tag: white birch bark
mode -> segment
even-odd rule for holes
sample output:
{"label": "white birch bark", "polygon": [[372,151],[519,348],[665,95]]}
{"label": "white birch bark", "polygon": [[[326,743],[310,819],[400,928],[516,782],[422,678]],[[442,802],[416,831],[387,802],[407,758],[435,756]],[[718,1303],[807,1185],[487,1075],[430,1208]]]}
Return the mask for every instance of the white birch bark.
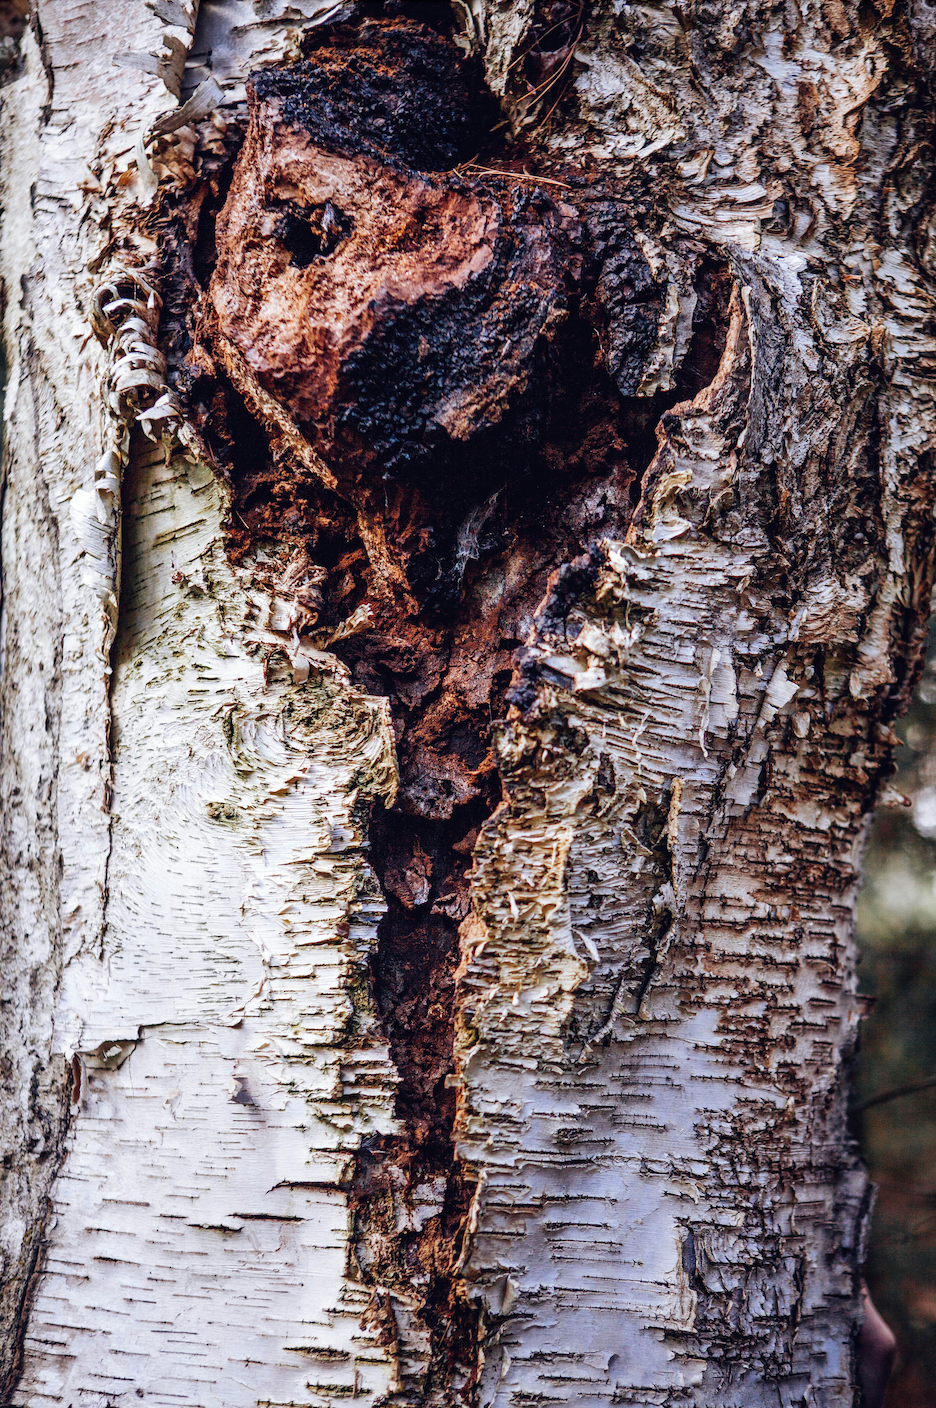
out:
{"label": "white birch bark", "polygon": [[[364,1134],[392,1126],[393,1071],[369,1019],[359,971],[382,906],[360,858],[360,818],[369,800],[393,796],[394,768],[384,705],[349,690],[335,661],[295,655],[286,602],[237,581],[221,550],[222,495],[211,473],[115,426],[126,469],[125,596],[118,639],[108,661],[118,589],[113,498],[99,492],[101,449],[115,441],[107,371],[90,333],[93,298],[114,241],[144,255],[126,211],[142,195],[133,142],[167,103],[162,80],[114,75],[113,54],[128,40],[143,63],[164,29],[142,8],[118,3],[42,13],[46,63],[33,37],[25,42],[26,75],[9,93],[5,161],[5,268],[21,270],[27,297],[9,310],[16,353],[7,403],[10,475],[5,503],[8,856],[22,833],[20,864],[7,879],[12,968],[26,986],[17,1014],[34,1025],[22,1035],[12,1118],[3,1122],[18,1175],[4,1215],[10,1306],[3,1326],[13,1341],[50,1179],[60,1160],[66,1060],[74,1110],[26,1340],[17,1402],[107,1402],[137,1390],[162,1402],[289,1401],[297,1390],[331,1402],[332,1387],[376,1397],[393,1384],[393,1364],[358,1325],[370,1294],[346,1278],[345,1154]],[[32,209],[30,177],[51,201],[45,219]],[[50,734],[47,759],[31,742],[40,720]],[[59,109],[42,119],[52,80]],[[44,801],[48,815],[19,817]]]}
{"label": "white birch bark", "polygon": [[[132,423],[141,370],[161,395],[164,365],[152,351],[158,284],[158,251],[140,224],[151,190],[136,138],[206,78],[220,84],[217,134],[253,67],[288,61],[301,28],[338,7],[203,0],[200,21],[187,6],[43,0],[23,45],[23,73],[3,91],[1,262],[9,359],[3,524],[2,826],[6,1008],[2,1210],[4,1391],[10,1404],[307,1405],[361,1404],[841,1406],[854,1404],[858,1277],[870,1192],[845,1130],[848,1066],[857,1031],[853,910],[865,821],[889,769],[890,725],[915,667],[932,576],[934,206],[924,169],[927,16],[868,19],[837,0],[802,10],[595,3],[571,70],[577,102],[552,120],[521,78],[535,5],[462,0],[457,9],[510,116],[554,169],[595,163],[625,190],[647,184],[664,212],[641,235],[647,263],[668,291],[639,396],[670,390],[688,347],[694,297],[678,240],[692,238],[731,269],[730,323],[714,380],[663,418],[631,527],[554,581],[528,635],[511,710],[494,741],[505,798],[477,839],[456,1011],[457,1164],[474,1197],[449,1259],[475,1341],[443,1374],[419,1274],[382,1284],[362,1256],[352,1187],[359,1150],[400,1132],[396,1072],[368,976],[385,902],[368,859],[367,817],[395,797],[394,738],[387,701],[361,692],[334,654],[300,634],[305,559],[271,543],[234,567],[224,546],[229,492],[201,459],[171,393],[143,428]],[[384,1242],[439,1220],[444,1187],[407,1183],[403,1164]],[[196,129],[184,126],[155,175],[181,181],[194,158]]]}

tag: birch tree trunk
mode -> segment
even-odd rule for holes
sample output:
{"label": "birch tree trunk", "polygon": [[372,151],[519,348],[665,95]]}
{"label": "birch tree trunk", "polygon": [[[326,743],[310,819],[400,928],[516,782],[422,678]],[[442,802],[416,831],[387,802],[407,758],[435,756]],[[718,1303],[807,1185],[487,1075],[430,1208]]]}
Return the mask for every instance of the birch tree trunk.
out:
{"label": "birch tree trunk", "polygon": [[1,261],[7,365],[2,558],[3,1091],[2,1400],[12,1405],[337,1405],[857,1405],[860,1264],[872,1194],[846,1127],[847,1080],[858,1030],[853,912],[866,820],[891,772],[892,732],[920,664],[933,572],[936,219],[932,172],[934,12],[927,3],[525,0],[385,6],[291,0],[39,0],[3,87]]}

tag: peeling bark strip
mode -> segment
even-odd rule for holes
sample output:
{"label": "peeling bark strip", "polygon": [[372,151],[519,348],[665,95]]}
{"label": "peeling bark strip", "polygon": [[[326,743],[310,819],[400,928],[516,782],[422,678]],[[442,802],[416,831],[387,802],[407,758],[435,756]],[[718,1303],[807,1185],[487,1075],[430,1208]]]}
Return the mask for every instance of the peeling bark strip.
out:
{"label": "peeling bark strip", "polygon": [[4,90],[2,271],[11,380],[3,537],[3,930],[8,948],[2,1206],[4,1400],[14,1405],[413,1405],[515,1408],[526,1405],[854,1406],[860,1247],[871,1196],[845,1131],[846,1080],[858,1022],[851,920],[865,819],[890,768],[891,730],[917,670],[933,574],[933,24],[923,8],[622,7],[618,0],[379,5],[189,3],[41,2]]}

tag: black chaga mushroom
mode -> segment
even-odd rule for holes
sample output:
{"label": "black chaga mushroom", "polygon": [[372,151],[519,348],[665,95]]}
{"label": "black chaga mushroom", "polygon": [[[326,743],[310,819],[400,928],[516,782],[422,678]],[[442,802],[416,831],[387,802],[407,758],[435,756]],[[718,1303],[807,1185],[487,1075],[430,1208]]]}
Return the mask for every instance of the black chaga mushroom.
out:
{"label": "black chaga mushroom", "polygon": [[492,116],[460,52],[437,32],[408,21],[393,20],[327,29],[303,63],[255,75],[249,85],[250,123],[217,230],[218,257],[200,333],[201,344],[287,451],[301,456],[332,486],[362,506],[387,479],[412,481],[429,500],[466,502],[503,481],[516,465],[527,465],[548,428],[560,375],[561,334],[574,300],[575,247],[580,233],[576,212],[534,184],[506,179],[470,179],[456,169],[476,155]]}

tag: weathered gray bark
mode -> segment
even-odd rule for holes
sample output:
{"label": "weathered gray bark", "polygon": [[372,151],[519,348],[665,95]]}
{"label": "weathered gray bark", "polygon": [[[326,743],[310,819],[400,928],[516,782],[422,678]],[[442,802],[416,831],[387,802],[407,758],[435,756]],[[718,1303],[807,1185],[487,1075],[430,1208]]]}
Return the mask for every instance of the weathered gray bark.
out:
{"label": "weathered gray bark", "polygon": [[[4,1400],[12,1404],[332,1404],[855,1405],[861,1247],[871,1194],[845,1127],[848,1070],[857,1030],[852,914],[866,819],[889,775],[893,722],[918,668],[933,572],[936,219],[931,170],[934,23],[926,6],[590,5],[457,1],[460,44],[477,55],[522,144],[430,175],[372,127],[356,143],[354,102],[329,137],[275,76],[252,91],[248,135],[218,222],[214,273],[180,274],[198,222],[185,203],[244,141],[246,74],[290,63],[300,33],[339,6],[207,0],[191,5],[41,0],[3,101],[1,262],[9,368],[3,522],[2,827],[5,996],[2,1207]],[[347,397],[365,396],[374,436],[395,423],[394,393],[359,371],[395,316],[421,316],[429,356],[444,303],[452,367],[491,368],[443,388],[425,414],[427,444],[448,446],[415,488],[382,468]],[[506,406],[527,408],[541,375],[561,407],[564,381],[604,388],[587,455],[572,424],[541,432],[564,485],[565,536],[509,520],[512,489],[487,476]],[[461,504],[442,615],[425,610],[413,566],[445,516],[433,495],[449,451],[481,487]],[[519,638],[511,691],[483,762],[437,740],[488,710]],[[321,211],[314,252],[290,250],[284,206]],[[324,495],[348,540],[338,564],[315,560]],[[429,960],[430,903],[460,945]],[[206,384],[241,398],[244,419],[228,424]],[[181,125],[155,122],[205,80]],[[445,841],[452,894],[431,890]],[[192,336],[187,383],[174,345]]]}

